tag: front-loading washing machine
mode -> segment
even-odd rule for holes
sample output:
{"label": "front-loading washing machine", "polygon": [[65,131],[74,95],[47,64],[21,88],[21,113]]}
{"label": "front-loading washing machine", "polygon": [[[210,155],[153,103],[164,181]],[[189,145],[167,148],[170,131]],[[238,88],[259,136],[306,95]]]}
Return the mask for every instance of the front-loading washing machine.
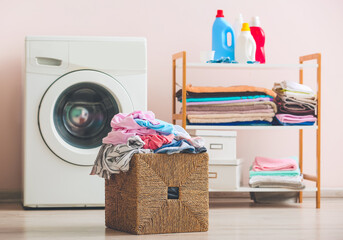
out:
{"label": "front-loading washing machine", "polygon": [[26,69],[24,105],[23,164],[23,185],[24,189],[23,200],[24,207],[83,207],[104,206],[104,180],[96,176],[90,176],[91,167],[102,143],[102,139],[111,130],[110,123],[112,116],[120,112],[130,112],[134,110],[147,110],[147,73],[146,40],[142,38],[104,37],[45,37],[33,36],[26,38]]}

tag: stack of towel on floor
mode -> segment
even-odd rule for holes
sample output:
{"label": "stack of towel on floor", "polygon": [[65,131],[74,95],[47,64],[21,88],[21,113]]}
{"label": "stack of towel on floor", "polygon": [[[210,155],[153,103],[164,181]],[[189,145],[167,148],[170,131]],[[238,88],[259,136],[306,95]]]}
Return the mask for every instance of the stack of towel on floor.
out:
{"label": "stack of towel on floor", "polygon": [[[191,85],[186,86],[186,111],[188,124],[193,125],[270,125],[277,110],[276,106],[272,99],[277,96],[272,90],[260,87],[246,86],[216,87],[194,87]],[[176,96],[181,103],[182,101],[182,90],[179,90],[176,94]]]}
{"label": "stack of towel on floor", "polygon": [[278,122],[282,125],[314,125],[315,121],[317,120],[315,116],[316,116],[317,105],[316,96],[313,90],[307,86],[294,82],[288,81],[284,81],[280,83],[275,83],[273,89],[277,94],[275,101],[277,105],[278,111],[276,115]]}
{"label": "stack of towel on floor", "polygon": [[156,118],[153,112],[149,111],[145,112],[140,111],[136,111],[129,114],[122,113],[115,115],[111,121],[112,131],[103,140],[103,144],[100,149],[90,175],[98,175],[103,178],[110,178],[110,174],[120,173],[120,171],[125,172],[129,170],[129,163],[132,157],[136,153],[165,153],[169,154],[178,153],[197,153],[206,152],[203,139],[199,137],[192,138],[182,127],[165,122]]}
{"label": "stack of towel on floor", "polygon": [[253,188],[262,187],[278,187],[283,188],[302,189],[305,187],[303,183],[303,178],[300,172],[298,164],[298,158],[294,157],[282,159],[273,159],[262,157],[256,157],[254,162],[251,168],[249,173],[250,177],[249,183],[250,187],[255,187]]}

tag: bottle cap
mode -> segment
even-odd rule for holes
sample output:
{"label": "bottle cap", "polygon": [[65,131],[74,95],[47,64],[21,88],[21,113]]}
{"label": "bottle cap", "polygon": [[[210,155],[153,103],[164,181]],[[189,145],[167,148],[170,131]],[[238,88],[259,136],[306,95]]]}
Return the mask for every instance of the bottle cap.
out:
{"label": "bottle cap", "polygon": [[223,10],[217,10],[217,15],[216,16],[217,18],[222,17],[224,17],[223,12]]}
{"label": "bottle cap", "polygon": [[241,31],[250,31],[249,23],[243,23]]}
{"label": "bottle cap", "polygon": [[251,22],[251,26],[253,26],[260,27],[261,23],[260,25],[260,20],[258,16],[256,16],[252,18]]}
{"label": "bottle cap", "polygon": [[240,14],[236,17],[236,20],[244,22],[243,21],[243,17],[242,13],[238,13]]}

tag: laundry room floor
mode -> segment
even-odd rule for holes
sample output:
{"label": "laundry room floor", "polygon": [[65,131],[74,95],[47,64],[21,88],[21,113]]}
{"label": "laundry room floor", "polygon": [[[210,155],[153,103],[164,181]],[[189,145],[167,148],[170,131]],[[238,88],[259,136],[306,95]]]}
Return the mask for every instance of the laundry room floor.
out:
{"label": "laundry room floor", "polygon": [[186,233],[138,236],[107,229],[104,224],[104,209],[81,210],[23,210],[20,204],[0,204],[0,239],[99,239],[175,239],[199,239],[203,240],[210,239],[216,240],[221,239],[271,239],[275,240],[290,239],[326,239],[330,240],[343,239],[343,199],[337,198],[322,199],[321,209],[316,209],[314,199],[305,199],[303,204],[272,205],[262,204],[254,204],[244,199],[219,199],[211,200],[210,208],[209,231],[202,233]]}

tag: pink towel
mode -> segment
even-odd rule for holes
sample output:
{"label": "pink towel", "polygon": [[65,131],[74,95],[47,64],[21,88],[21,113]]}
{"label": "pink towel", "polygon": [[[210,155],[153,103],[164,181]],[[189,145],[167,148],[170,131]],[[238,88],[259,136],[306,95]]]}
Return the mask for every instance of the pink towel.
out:
{"label": "pink towel", "polygon": [[301,116],[289,114],[276,114],[277,119],[281,122],[288,123],[296,123],[309,122],[313,122],[317,120],[317,118],[312,115],[305,115]]}
{"label": "pink towel", "polygon": [[276,171],[280,170],[284,171],[293,170],[297,170],[298,168],[298,166],[295,160],[293,159],[273,159],[262,157],[255,157],[255,160],[253,164],[252,170],[255,171]]}

